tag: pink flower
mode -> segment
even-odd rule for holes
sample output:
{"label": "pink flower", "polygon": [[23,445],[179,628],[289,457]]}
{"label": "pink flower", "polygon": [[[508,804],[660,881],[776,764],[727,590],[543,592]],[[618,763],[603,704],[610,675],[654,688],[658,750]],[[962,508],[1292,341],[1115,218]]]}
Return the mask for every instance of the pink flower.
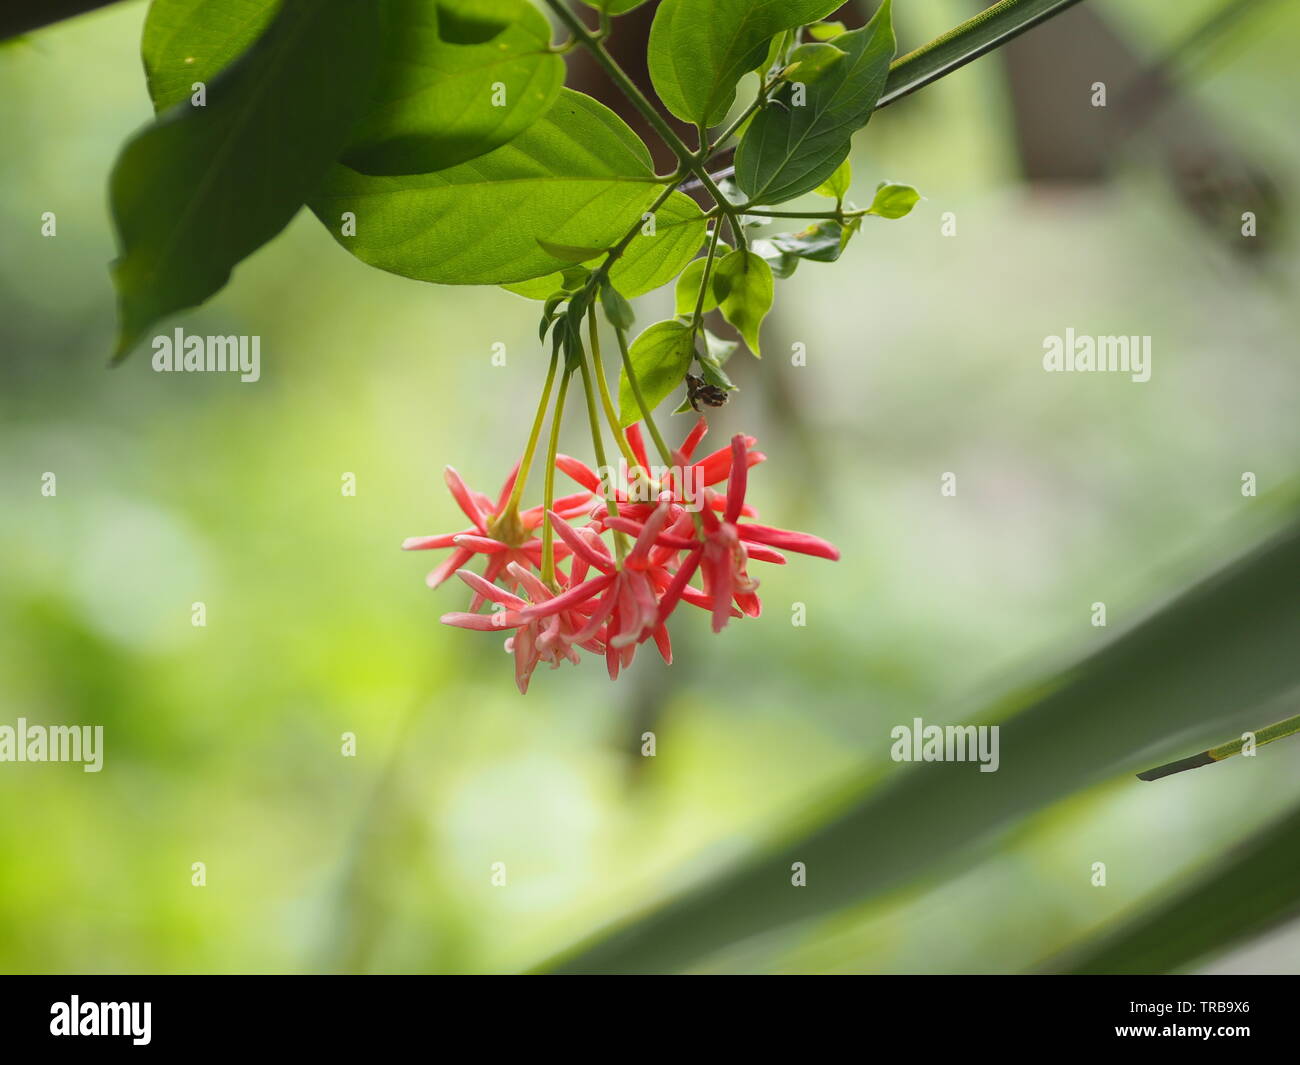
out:
{"label": "pink flower", "polygon": [[528,594],[529,600],[516,596],[468,570],[457,571],[457,575],[476,592],[476,599],[496,603],[505,609],[489,614],[470,612],[444,614],[440,620],[445,624],[482,631],[513,629],[515,633],[506,640],[506,649],[515,655],[516,682],[521,693],[526,693],[533,671],[542,660],[557,668],[565,659],[576,664],[580,660],[575,645],[599,652],[605,648],[593,635],[580,636],[578,631],[585,627],[587,619],[573,608],[611,583],[608,577],[598,578],[558,596],[523,566],[513,562],[508,567],[509,573]]}
{"label": "pink flower", "polygon": [[[470,488],[448,467],[447,484],[473,526],[459,533],[407,540],[406,550],[452,549],[451,555],[428,576],[434,587],[454,571],[474,592],[469,612],[444,614],[445,624],[482,631],[509,630],[506,647],[514,656],[517,687],[525,693],[539,663],[579,662],[581,650],[603,655],[612,680],[630,665],[640,644],[653,639],[665,662],[672,663],[672,647],[666,623],[681,602],[709,611],[715,633],[735,617],[759,616],[758,581],[748,573],[750,562],[785,564],[788,550],[835,560],[839,550],[819,537],[759,524],[746,500],[749,469],[766,457],[754,449],[755,438],[737,434],[727,446],[697,460],[693,456],[708,428],[703,417],[691,428],[668,469],[651,466],[638,425],[626,430],[627,447],[637,462],[616,484],[603,485],[595,471],[579,459],[557,455],[555,466],[576,480],[583,491],[556,500],[549,511],[540,506],[518,511],[511,504],[516,473],[512,471],[495,503]],[[536,532],[546,522],[554,532],[554,561],[543,580],[543,540]],[[462,568],[478,553],[488,560],[482,576]],[[569,522],[585,512],[589,520],[579,528]],[[494,612],[479,612],[489,602]]]}
{"label": "pink flower", "polygon": [[[491,584],[515,562],[526,569],[540,570],[543,541],[531,534],[542,524],[544,509],[540,505],[514,514],[506,510],[518,471],[517,463],[507,478],[494,505],[488,497],[469,488],[455,470],[449,466],[445,469],[445,480],[453,496],[474,527],[458,533],[409,538],[402,543],[402,550],[427,550],[453,548],[452,554],[426,576],[426,584],[435,589],[479,553],[488,556],[483,576]],[[555,500],[556,512],[570,515],[582,513],[590,506],[591,492],[582,492]],[[481,593],[476,593],[470,611],[477,611],[484,601]]]}

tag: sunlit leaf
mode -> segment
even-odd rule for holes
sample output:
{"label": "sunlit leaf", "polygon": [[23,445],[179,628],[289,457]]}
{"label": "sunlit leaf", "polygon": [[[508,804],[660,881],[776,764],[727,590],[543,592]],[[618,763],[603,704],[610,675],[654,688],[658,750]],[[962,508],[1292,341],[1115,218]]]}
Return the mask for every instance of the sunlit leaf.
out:
{"label": "sunlit leaf", "polygon": [[[699,251],[706,225],[703,213],[695,201],[679,192],[674,192],[655,214],[653,233],[644,224],[610,271],[610,278],[617,289],[630,300],[671,282]],[[532,299],[545,299],[561,282],[556,274],[501,286],[514,293]],[[590,267],[599,266],[605,258],[603,251],[586,262]]]}
{"label": "sunlit leaf", "polygon": [[807,34],[815,40],[820,41],[828,41],[845,32],[846,28],[845,23],[838,21],[824,21],[807,26]]}
{"label": "sunlit leaf", "polygon": [[[343,247],[368,264],[408,277],[447,284],[504,284],[549,275],[565,265],[566,260],[545,250],[539,240],[570,248],[612,247],[638,220],[658,192],[647,148],[615,113],[583,94],[565,89],[549,114],[506,145],[467,163],[431,174],[371,177],[336,165],[310,206]],[[345,212],[355,216],[355,236],[345,232]]]}
{"label": "sunlit leaf", "polygon": [[816,194],[841,201],[847,194],[850,188],[852,174],[850,161],[846,158],[824,182],[813,190]]}
{"label": "sunlit leaf", "polygon": [[903,217],[910,213],[915,204],[921,199],[919,192],[910,185],[883,182],[878,185],[871,205],[868,210],[870,214],[889,219],[895,219]]}

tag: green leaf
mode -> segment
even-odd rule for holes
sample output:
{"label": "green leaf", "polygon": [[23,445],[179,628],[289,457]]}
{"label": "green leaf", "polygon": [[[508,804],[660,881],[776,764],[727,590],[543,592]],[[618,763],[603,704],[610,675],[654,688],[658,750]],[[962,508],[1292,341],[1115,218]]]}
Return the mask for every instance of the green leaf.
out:
{"label": "green leaf", "polygon": [[839,36],[833,46],[846,52],[846,58],[832,66],[822,77],[802,88],[798,85],[784,86],[762,110],[757,113],[740,142],[735,157],[735,178],[752,203],[779,204],[812,190],[830,178],[849,153],[852,134],[868,122],[883,89],[895,49],[890,0],[885,0],[866,27]]}
{"label": "green leaf", "polygon": [[834,262],[838,260],[845,244],[842,226],[833,220],[822,220],[797,233],[776,235],[769,239],[778,250],[803,259],[820,262]]}
{"label": "green leaf", "polygon": [[845,58],[846,53],[834,45],[822,43],[809,43],[799,46],[791,54],[782,77],[792,82],[809,83],[815,82],[837,63]]}
{"label": "green leaf", "polygon": [[110,179],[110,199],[121,254],[112,267],[119,303],[120,335],[116,355],[120,359],[154,322],[169,314],[201,303],[224,286],[236,264],[278,233],[288,223],[341,150],[368,95],[378,62],[382,24],[379,9],[347,0],[286,0],[279,15],[250,51],[207,86],[205,107],[173,107],[130,141],[119,156]]}
{"label": "green leaf", "polygon": [[[901,888],[944,863],[952,870],[994,834],[1076,791],[1121,776],[1134,788],[1153,787],[1128,777],[1160,759],[1204,747],[1241,727],[1259,727],[1261,706],[1275,708],[1300,684],[1300,657],[1293,652],[1300,635],[1300,617],[1295,608],[1294,574],[1300,571],[1300,521],[1274,539],[1197,585],[1110,643],[1039,686],[1028,698],[1020,693],[968,721],[1000,725],[1000,768],[991,774],[964,763],[932,763],[893,768],[881,784],[877,766],[864,767],[863,782],[815,803],[769,846],[732,869],[581,947],[557,968],[572,972],[678,971],[739,940],[827,914]],[[810,871],[810,889],[790,889],[790,864],[797,859]]]}
{"label": "green leaf", "polygon": [[[585,95],[566,89],[546,116],[508,144],[465,164],[428,174],[368,177],[341,165],[333,169],[309,205],[344,248],[369,265],[415,279],[450,284],[504,284],[541,277],[565,266],[565,260],[543,249],[540,239],[572,248],[602,248],[614,245],[647,209],[659,190],[644,143],[611,111]],[[355,214],[356,235],[346,235],[340,225],[345,211]]]}
{"label": "green leaf", "polygon": [[[675,313],[679,316],[693,315],[697,304],[707,257],[701,257],[690,262],[679,276],[675,288]],[[707,313],[719,305],[711,283],[704,295],[702,313]],[[719,240],[715,252],[715,264],[731,248],[726,242]]]}
{"label": "green leaf", "polygon": [[760,356],[759,338],[761,323],[771,308],[774,296],[773,274],[767,262],[755,252],[738,249],[725,257],[715,266],[713,285],[723,315],[740,333],[749,349],[756,357]]}
{"label": "green leaf", "polygon": [[196,83],[208,84],[256,41],[271,22],[280,5],[279,0],[153,0],[146,14],[142,40],[142,55],[150,97],[158,114],[191,97]]}
{"label": "green leaf", "polygon": [[550,51],[551,25],[527,0],[385,0],[391,29],[373,100],[342,159],[349,167],[367,174],[416,174],[443,169],[480,156],[510,141],[542,116],[553,106],[565,78],[563,57]]}
{"label": "green leaf", "polygon": [[[693,337],[689,326],[675,320],[666,320],[652,325],[637,337],[628,351],[647,407],[652,410],[682,383],[694,357]],[[620,427],[626,427],[642,419],[642,414],[625,369],[620,375],[619,393]]]}
{"label": "green leaf", "polygon": [[[675,191],[655,214],[654,234],[646,232],[643,226],[610,271],[610,278],[619,292],[632,299],[662,286],[676,277],[698,251],[704,236],[706,225],[703,213],[693,199]],[[535,299],[544,299],[561,284],[558,274],[502,286],[516,294]],[[587,261],[598,266],[604,255],[603,250],[599,256]]]}
{"label": "green leaf", "polygon": [[762,64],[775,34],[820,19],[841,5],[833,0],[663,0],[654,17],[648,45],[649,72],[655,89],[665,106],[677,117],[694,124],[716,125],[724,119],[734,99],[737,80]]}
{"label": "green leaf", "polygon": [[816,41],[829,41],[846,31],[845,23],[838,21],[824,21],[807,26],[807,33]]}
{"label": "green leaf", "polygon": [[632,308],[628,301],[613,287],[607,279],[601,286],[600,293],[600,300],[606,317],[610,324],[617,328],[628,330],[635,324],[635,316]]}
{"label": "green leaf", "polygon": [[836,169],[829,178],[813,190],[816,194],[834,199],[838,202],[842,202],[849,190],[851,182],[851,162],[846,158]]}
{"label": "green leaf", "polygon": [[1172,972],[1266,931],[1300,912],[1300,808],[1296,808],[1232,849],[1230,853],[1198,875],[1171,899],[1159,902],[1104,934],[1101,939],[1044,965],[1045,971],[1081,974],[1147,974]]}
{"label": "green leaf", "polygon": [[877,187],[873,201],[867,213],[889,219],[895,219],[903,217],[910,213],[915,204],[921,199],[919,192],[910,185],[882,182]]}

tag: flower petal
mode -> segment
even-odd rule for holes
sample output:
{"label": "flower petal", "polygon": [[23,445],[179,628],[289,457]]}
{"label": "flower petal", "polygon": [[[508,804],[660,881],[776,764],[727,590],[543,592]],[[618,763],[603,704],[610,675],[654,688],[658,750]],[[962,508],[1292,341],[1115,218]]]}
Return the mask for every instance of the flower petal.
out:
{"label": "flower petal", "polygon": [[453,496],[466,515],[480,532],[486,534],[487,530],[484,515],[470,490],[458,473],[452,466],[446,466],[444,473],[444,479]]}
{"label": "flower petal", "polygon": [[737,531],[741,539],[767,545],[781,549],[824,558],[834,561],[840,560],[840,552],[834,545],[825,540],[807,533],[779,529],[755,523],[736,524]]}

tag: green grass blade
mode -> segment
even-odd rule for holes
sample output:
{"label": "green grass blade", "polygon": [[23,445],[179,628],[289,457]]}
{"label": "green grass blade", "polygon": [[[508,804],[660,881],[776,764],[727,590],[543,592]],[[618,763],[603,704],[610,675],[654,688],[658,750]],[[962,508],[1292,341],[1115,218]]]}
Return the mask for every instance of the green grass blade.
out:
{"label": "green grass blade", "polygon": [[882,107],[944,76],[1006,43],[1027,30],[1073,6],[1079,0],[1002,0],[945,34],[895,61],[877,107]]}

